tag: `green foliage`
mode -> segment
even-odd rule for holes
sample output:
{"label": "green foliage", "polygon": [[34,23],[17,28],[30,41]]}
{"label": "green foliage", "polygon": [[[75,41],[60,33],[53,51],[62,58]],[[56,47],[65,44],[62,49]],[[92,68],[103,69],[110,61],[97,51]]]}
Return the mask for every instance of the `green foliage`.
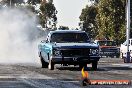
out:
{"label": "green foliage", "polygon": [[[56,17],[57,11],[53,3],[52,2],[54,1],[50,0],[48,1],[50,2],[46,2],[46,0],[40,1],[42,0],[28,0],[26,4],[25,5],[21,5],[22,2],[23,4],[23,0],[11,0],[11,4],[13,7],[20,8],[24,8],[28,9],[37,15],[39,19],[39,23],[43,26],[41,27],[48,28],[48,24],[49,25],[53,26],[50,28],[55,28],[56,27],[57,19],[57,15]],[[7,5],[8,6],[9,5],[10,7],[10,0],[2,0],[0,3],[2,5]],[[39,9],[36,9],[36,8],[37,4]]]}
{"label": "green foliage", "polygon": [[[20,3],[18,4],[23,3],[24,3],[24,0],[1,0],[1,2],[6,3],[9,5],[10,5],[10,1],[13,6],[15,3]],[[38,3],[41,3],[41,0],[27,0],[28,5],[29,4],[33,4],[34,5]]]}
{"label": "green foliage", "polygon": [[15,3],[20,4],[24,2],[23,0],[1,0],[0,3],[5,4],[9,6],[12,5],[10,6],[14,6],[14,4],[17,4]]}
{"label": "green foliage", "polygon": [[51,20],[53,23],[52,27],[53,26],[56,26],[57,18],[56,16],[57,12],[57,11],[53,3],[49,2],[50,3],[42,3],[40,7],[41,12],[39,16],[41,20],[40,23],[41,23],[43,27],[47,27],[47,25],[51,25]]}
{"label": "green foliage", "polygon": [[28,0],[27,3],[29,4],[33,4],[34,5],[42,2],[40,1],[42,0]]}
{"label": "green foliage", "polygon": [[105,38],[114,40],[118,43],[116,44],[120,44],[123,40],[124,42],[125,36],[125,6],[124,2],[123,2],[120,0],[100,0],[99,4],[98,5],[98,13],[96,17],[96,21],[98,26],[99,33],[97,37],[100,38]]}
{"label": "green foliage", "polygon": [[69,30],[69,27],[67,26],[61,26],[57,29],[64,30]]}
{"label": "green foliage", "polygon": [[[84,9],[83,9],[81,14],[80,17],[80,21],[83,21],[83,30],[87,31],[90,34],[92,34],[91,38],[100,38],[104,39],[105,38],[113,40],[115,40],[117,44],[118,44],[122,43],[125,39],[126,38],[125,33],[126,33],[125,24],[125,6],[126,0],[99,0],[99,4],[98,2],[97,6],[93,7],[92,5],[92,7],[88,7],[88,6]],[[92,27],[91,28],[91,23],[94,26]]]}
{"label": "green foliage", "polygon": [[23,7],[35,13],[36,11],[35,12],[35,7],[30,4],[26,5]]}
{"label": "green foliage", "polygon": [[83,30],[89,33],[90,37],[94,38],[95,37],[97,33],[96,26],[95,18],[97,13],[96,7],[93,6],[91,7],[86,6],[83,10],[82,8],[82,12],[79,18],[80,18],[80,21],[82,21],[82,27],[83,25],[82,30]]}
{"label": "green foliage", "polygon": [[44,15],[45,14],[48,18],[52,18],[56,13],[56,9],[54,5],[55,4],[49,3],[43,3],[45,4],[41,4],[40,9]]}

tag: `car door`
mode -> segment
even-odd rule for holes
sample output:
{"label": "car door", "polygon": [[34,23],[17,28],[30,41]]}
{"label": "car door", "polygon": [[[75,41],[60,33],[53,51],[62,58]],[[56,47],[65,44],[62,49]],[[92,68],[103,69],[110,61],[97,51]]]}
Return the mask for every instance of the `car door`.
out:
{"label": "car door", "polygon": [[50,43],[48,37],[46,40],[42,45],[42,56],[44,60],[44,61],[49,62],[49,56],[51,53],[52,49],[52,45]]}
{"label": "car door", "polygon": [[[127,41],[125,41],[122,45],[121,43],[121,48],[120,49],[124,56],[125,54],[126,56],[127,50]],[[129,46],[130,44],[130,39],[129,41]]]}

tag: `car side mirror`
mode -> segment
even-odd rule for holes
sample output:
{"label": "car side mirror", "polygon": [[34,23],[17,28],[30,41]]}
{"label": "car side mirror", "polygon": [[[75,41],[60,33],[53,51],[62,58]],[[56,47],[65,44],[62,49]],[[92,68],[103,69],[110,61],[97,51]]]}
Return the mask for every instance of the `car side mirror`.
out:
{"label": "car side mirror", "polygon": [[42,40],[41,43],[48,43],[48,41],[46,40]]}
{"label": "car side mirror", "polygon": [[42,40],[41,43],[44,43],[45,41],[46,40]]}
{"label": "car side mirror", "polygon": [[47,40],[44,42],[48,43],[50,41]]}

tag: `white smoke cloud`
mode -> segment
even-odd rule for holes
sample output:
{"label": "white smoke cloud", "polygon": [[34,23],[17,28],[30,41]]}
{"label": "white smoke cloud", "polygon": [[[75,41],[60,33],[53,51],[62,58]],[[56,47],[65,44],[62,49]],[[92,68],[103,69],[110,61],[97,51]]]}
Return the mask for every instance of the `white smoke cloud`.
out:
{"label": "white smoke cloud", "polygon": [[37,50],[37,45],[35,41],[39,34],[38,30],[36,30],[37,20],[35,15],[31,12],[26,10],[19,9],[13,8],[15,9],[5,8],[0,10],[0,63],[38,63]]}

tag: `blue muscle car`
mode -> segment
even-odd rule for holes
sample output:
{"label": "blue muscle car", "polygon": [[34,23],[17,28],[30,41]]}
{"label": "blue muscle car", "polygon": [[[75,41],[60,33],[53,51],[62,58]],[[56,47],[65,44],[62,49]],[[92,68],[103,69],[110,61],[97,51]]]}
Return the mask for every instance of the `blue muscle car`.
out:
{"label": "blue muscle car", "polygon": [[62,64],[75,65],[79,65],[80,69],[81,68],[88,65],[86,64],[92,63],[92,67],[95,71],[97,69],[97,65],[100,58],[99,53],[99,46],[97,44],[90,42],[90,40],[86,32],[77,30],[57,30],[55,31],[51,31],[48,35],[46,39],[46,41],[41,41],[39,45],[38,44],[39,53],[38,51],[39,55],[42,65],[42,68],[48,68],[53,71],[55,63],[56,64]]}

